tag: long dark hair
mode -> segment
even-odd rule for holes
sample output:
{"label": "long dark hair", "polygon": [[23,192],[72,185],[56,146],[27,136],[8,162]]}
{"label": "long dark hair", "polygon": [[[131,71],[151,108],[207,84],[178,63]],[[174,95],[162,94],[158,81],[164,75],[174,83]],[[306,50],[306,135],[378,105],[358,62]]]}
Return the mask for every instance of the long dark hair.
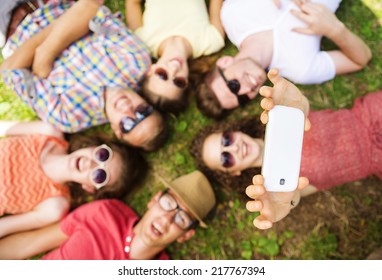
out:
{"label": "long dark hair", "polygon": [[252,178],[255,174],[259,174],[261,170],[260,168],[251,168],[242,171],[240,176],[234,176],[219,170],[212,170],[208,167],[206,165],[202,158],[202,151],[205,140],[210,134],[226,131],[240,131],[254,138],[264,138],[265,126],[260,121],[258,116],[253,117],[247,118],[238,121],[230,122],[218,122],[202,129],[192,140],[190,148],[190,152],[195,159],[198,169],[202,171],[209,179],[218,183],[222,186],[229,189],[233,188],[242,192],[246,186],[252,183]]}
{"label": "long dark hair", "polygon": [[70,137],[69,146],[69,153],[83,148],[105,144],[109,146],[115,154],[119,154],[122,160],[121,167],[121,173],[117,181],[113,184],[95,191],[95,193],[91,194],[83,190],[80,184],[72,182],[68,184],[70,187],[72,209],[84,203],[95,199],[114,198],[122,198],[132,191],[143,179],[148,168],[147,162],[139,152],[138,149],[134,149],[117,139],[110,139],[105,136],[96,135],[86,136],[77,134]]}
{"label": "long dark hair", "polygon": [[218,75],[216,66],[215,64],[217,57],[215,54],[210,56],[202,57],[194,61],[191,69],[193,74],[191,77],[193,79],[194,83],[196,101],[198,109],[202,112],[205,116],[213,118],[217,120],[221,119],[227,115],[228,111],[224,109],[217,98],[215,94],[208,85],[213,78]]}

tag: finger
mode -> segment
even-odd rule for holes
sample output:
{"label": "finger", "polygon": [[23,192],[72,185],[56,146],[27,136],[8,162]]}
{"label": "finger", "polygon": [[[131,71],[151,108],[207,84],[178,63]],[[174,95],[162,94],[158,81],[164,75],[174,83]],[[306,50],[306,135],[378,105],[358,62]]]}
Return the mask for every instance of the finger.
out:
{"label": "finger", "polygon": [[267,111],[271,110],[274,106],[275,105],[273,99],[269,98],[263,98],[260,103],[260,105],[263,109]]}
{"label": "finger", "polygon": [[259,197],[260,195],[264,194],[265,190],[264,186],[262,185],[252,185],[247,187],[245,192],[247,196],[248,196],[253,199],[255,199]]}
{"label": "finger", "polygon": [[248,201],[246,204],[246,209],[250,212],[259,212],[263,207],[263,203],[259,200],[255,200],[253,201]]}
{"label": "finger", "polygon": [[278,69],[274,68],[273,68],[271,69],[270,69],[267,75],[269,79],[274,85],[283,81],[283,79],[279,74],[279,73]]}
{"label": "finger", "polygon": [[259,216],[255,218],[253,223],[255,227],[256,227],[263,230],[268,229],[272,227],[272,222],[268,220],[262,215]]}
{"label": "finger", "polygon": [[306,118],[305,120],[304,129],[305,131],[309,131],[311,128],[311,123],[309,119],[310,118]]}
{"label": "finger", "polygon": [[277,8],[280,9],[281,5],[281,4],[280,0],[273,0],[274,3]]}
{"label": "finger", "polygon": [[260,185],[264,184],[264,177],[260,174],[258,174],[254,176],[252,180],[253,185]]}
{"label": "finger", "polygon": [[304,189],[305,187],[309,185],[309,179],[306,177],[299,177],[298,182],[298,187],[296,187],[300,190]]}
{"label": "finger", "polygon": [[[304,22],[308,22],[309,20],[309,15],[303,12],[304,11],[300,11],[292,9],[291,8],[290,12],[292,15]],[[300,5],[301,10],[303,10],[303,7],[306,5],[302,5],[301,7]]]}
{"label": "finger", "polygon": [[314,31],[308,28],[293,28],[292,31],[295,32],[303,34],[310,35],[314,34]]}
{"label": "finger", "polygon": [[263,111],[261,115],[260,116],[260,120],[263,124],[267,124],[268,120],[269,120],[268,111]]}
{"label": "finger", "polygon": [[273,93],[273,87],[266,86],[262,86],[259,90],[260,95],[264,97],[271,97]]}

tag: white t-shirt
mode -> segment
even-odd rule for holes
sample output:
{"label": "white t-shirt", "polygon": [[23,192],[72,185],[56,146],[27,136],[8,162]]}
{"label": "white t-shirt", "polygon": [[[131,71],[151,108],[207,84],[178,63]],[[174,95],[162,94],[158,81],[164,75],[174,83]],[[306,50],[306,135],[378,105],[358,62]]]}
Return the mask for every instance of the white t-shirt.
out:
{"label": "white t-shirt", "polygon": [[[278,68],[281,75],[296,83],[305,84],[318,84],[334,78],[336,72],[335,65],[331,57],[324,51],[320,51],[320,42],[322,36],[314,35],[307,35],[293,32],[291,28],[300,27],[304,27],[307,25],[298,19],[290,13],[291,9],[300,10],[291,0],[281,0],[282,7],[279,10],[275,5],[272,0],[227,0],[223,2],[221,14],[221,19],[226,32],[229,39],[239,48],[242,42],[249,36],[259,32],[273,30],[273,55],[270,68]],[[327,6],[331,11],[335,12],[342,0],[316,0],[315,2],[321,3]]]}
{"label": "white t-shirt", "polygon": [[153,57],[158,57],[158,49],[161,43],[166,39],[172,36],[181,36],[187,39],[193,48],[193,59],[204,55],[208,55],[218,51],[224,47],[224,39],[217,29],[210,23],[205,0],[146,0],[145,5],[145,10],[143,16],[143,26],[137,29],[135,33],[147,44]]}

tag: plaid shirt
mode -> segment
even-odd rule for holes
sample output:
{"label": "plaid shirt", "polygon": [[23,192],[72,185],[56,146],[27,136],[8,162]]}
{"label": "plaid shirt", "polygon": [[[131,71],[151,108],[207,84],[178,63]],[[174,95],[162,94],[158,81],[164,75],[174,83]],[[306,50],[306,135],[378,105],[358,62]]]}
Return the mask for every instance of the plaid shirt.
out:
{"label": "plaid shirt", "polygon": [[[150,57],[147,49],[143,42],[130,32],[118,14],[113,15],[107,7],[101,6],[98,11],[96,16],[90,21],[89,26],[92,32],[70,46],[56,59],[53,70],[47,79],[40,79],[25,69],[11,70],[2,71],[4,82],[12,87],[20,98],[33,108],[40,118],[51,123],[62,131],[71,133],[108,122],[104,110],[104,97],[105,87],[127,87],[133,90],[137,90],[140,82],[144,77],[150,65]],[[52,0],[46,5],[27,16],[10,39],[2,52],[9,55],[23,42],[38,32],[66,11],[75,2],[64,0]]]}

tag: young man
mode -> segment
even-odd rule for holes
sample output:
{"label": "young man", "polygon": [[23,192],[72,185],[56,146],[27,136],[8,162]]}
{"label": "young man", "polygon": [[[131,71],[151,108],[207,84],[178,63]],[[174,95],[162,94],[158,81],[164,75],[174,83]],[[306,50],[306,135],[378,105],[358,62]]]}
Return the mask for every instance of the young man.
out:
{"label": "young man", "polygon": [[[228,37],[239,49],[237,56],[224,56],[218,59],[215,68],[208,72],[197,96],[198,106],[206,115],[213,117],[220,117],[227,110],[232,109],[244,104],[255,97],[260,87],[266,81],[266,74],[265,69],[278,68],[281,75],[296,83],[305,84],[319,84],[334,78],[338,74],[343,74],[358,71],[365,67],[371,57],[371,52],[367,45],[357,36],[348,29],[334,14],[342,0],[317,0],[313,1],[301,0],[282,0],[279,8],[271,1],[249,0],[226,0],[223,4],[221,15],[222,22]],[[320,42],[323,35],[338,46],[339,50],[325,51],[320,51]]]}
{"label": "young man", "polygon": [[[165,144],[167,125],[160,114],[147,104],[136,92],[151,63],[149,54],[145,45],[129,31],[121,19],[95,0],[83,0],[76,2],[68,0],[51,0],[47,5],[43,6],[24,19],[3,50],[3,54],[8,57],[1,66],[3,80],[15,90],[18,96],[34,110],[42,120],[50,122],[61,131],[72,133],[94,126],[110,122],[116,136],[125,140],[128,144],[148,150],[154,150]],[[120,98],[115,98],[115,92],[120,92]],[[33,68],[33,74],[24,68]]]}
{"label": "young man", "polygon": [[189,174],[180,177],[169,183],[162,180],[167,189],[163,192],[159,192],[148,202],[148,209],[140,221],[137,216],[127,205],[117,200],[103,200],[86,204],[73,211],[63,219],[60,223],[38,230],[11,235],[0,240],[0,259],[24,259],[60,246],[42,258],[45,259],[169,259],[164,251],[166,247],[175,241],[184,242],[191,238],[195,232],[195,227],[199,224],[203,227],[207,226],[203,220],[215,204],[215,197],[212,187],[204,175],[199,171],[195,171]]}

